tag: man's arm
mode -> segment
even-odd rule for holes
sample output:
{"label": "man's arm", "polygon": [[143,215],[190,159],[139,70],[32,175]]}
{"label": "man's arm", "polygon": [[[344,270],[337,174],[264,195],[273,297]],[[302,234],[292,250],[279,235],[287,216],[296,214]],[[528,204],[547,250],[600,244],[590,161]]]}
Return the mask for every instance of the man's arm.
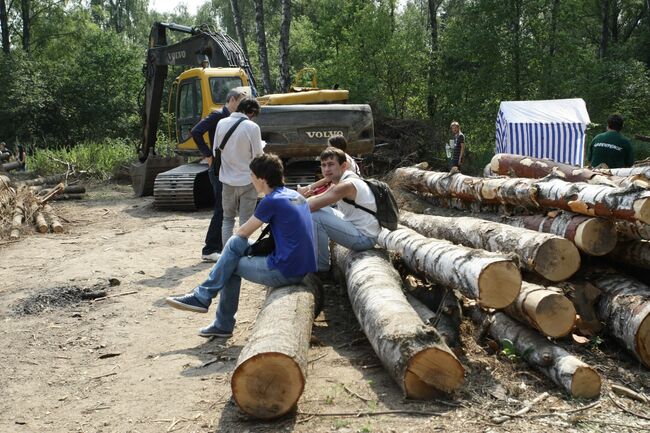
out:
{"label": "man's arm", "polygon": [[251,128],[250,141],[251,139],[251,148],[253,157],[263,154],[263,147],[261,141],[261,131],[258,125],[253,123],[256,128]]}
{"label": "man's arm", "polygon": [[211,129],[215,127],[219,121],[224,117],[221,112],[217,111],[212,113],[208,116],[195,125],[190,132],[194,140],[197,144],[198,149],[205,157],[210,158],[213,156],[212,151],[208,145],[205,142],[203,135]]}
{"label": "man's arm", "polygon": [[240,227],[236,233],[239,236],[245,238],[249,238],[256,230],[262,226],[263,222],[253,215],[249,218],[245,224]]}
{"label": "man's arm", "polygon": [[352,200],[356,199],[356,189],[352,183],[348,182],[344,182],[336,185],[322,194],[312,197],[307,200],[311,211],[313,212],[322,208],[333,204],[344,198]]}

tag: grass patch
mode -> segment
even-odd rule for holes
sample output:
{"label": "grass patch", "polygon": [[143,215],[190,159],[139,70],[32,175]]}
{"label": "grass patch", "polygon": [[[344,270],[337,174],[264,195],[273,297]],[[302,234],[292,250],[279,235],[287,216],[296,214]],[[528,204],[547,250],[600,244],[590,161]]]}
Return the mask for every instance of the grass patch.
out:
{"label": "grass patch", "polygon": [[52,149],[40,149],[33,156],[29,157],[27,163],[30,170],[44,176],[61,173],[67,170],[66,162],[73,166],[75,171],[82,176],[103,181],[110,180],[117,167],[127,164],[135,160],[135,148],[124,140],[118,139],[108,139],[102,143],[92,142],[83,143],[70,148]]}

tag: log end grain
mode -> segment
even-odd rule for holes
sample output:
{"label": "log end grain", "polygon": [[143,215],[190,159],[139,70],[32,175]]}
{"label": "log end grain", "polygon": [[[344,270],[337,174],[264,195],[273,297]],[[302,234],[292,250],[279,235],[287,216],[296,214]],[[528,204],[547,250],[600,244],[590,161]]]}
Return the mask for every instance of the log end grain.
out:
{"label": "log end grain", "polygon": [[495,174],[499,174],[500,159],[502,155],[500,154],[495,154],[491,160],[489,165],[491,172]]}
{"label": "log end grain", "polygon": [[552,294],[546,296],[537,304],[536,313],[536,321],[541,331],[546,335],[555,338],[561,337],[569,334],[575,325],[576,317],[576,311],[572,302],[566,297],[560,294]]}
{"label": "log end grain", "polygon": [[565,280],[574,274],[580,268],[580,256],[579,252],[574,244],[566,239],[560,238],[553,238],[545,242],[540,246],[535,259],[534,270],[542,276],[547,279],[554,282]]}
{"label": "log end grain", "polygon": [[634,201],[634,218],[646,224],[650,224],[650,198],[642,198]]}
{"label": "log end grain", "polygon": [[637,352],[641,361],[646,367],[650,368],[650,315],[647,315],[643,320],[640,325],[637,333],[637,339],[636,344],[637,348]]}
{"label": "log end grain", "polygon": [[616,225],[611,221],[600,218],[591,218],[579,225],[576,230],[574,241],[577,247],[586,253],[593,256],[600,256],[608,254],[615,248],[617,240]]}
{"label": "log end grain", "polygon": [[586,366],[576,368],[571,383],[571,394],[573,397],[591,399],[596,398],[600,395],[601,385],[601,379],[598,373],[593,368]]}
{"label": "log end grain", "polygon": [[285,354],[277,352],[267,352],[259,354],[248,359],[237,367],[233,373],[231,384],[233,396],[238,406],[246,413],[254,417],[262,419],[273,419],[284,415],[294,408],[304,389],[305,379],[299,366],[294,359]]}
{"label": "log end grain", "polygon": [[510,261],[498,261],[492,263],[484,268],[479,277],[479,295],[478,302],[482,305],[489,308],[503,308],[511,304],[517,297],[520,291],[522,279],[520,271],[514,263]]}
{"label": "log end grain", "polygon": [[[410,358],[407,368],[407,372],[411,374],[405,374],[404,385],[404,390],[407,397],[420,399],[431,398],[432,393],[436,390],[449,393],[458,389],[462,386],[464,379],[464,369],[458,359],[450,352],[436,348],[428,348],[421,351]],[[434,387],[434,391],[431,390],[430,387]]]}

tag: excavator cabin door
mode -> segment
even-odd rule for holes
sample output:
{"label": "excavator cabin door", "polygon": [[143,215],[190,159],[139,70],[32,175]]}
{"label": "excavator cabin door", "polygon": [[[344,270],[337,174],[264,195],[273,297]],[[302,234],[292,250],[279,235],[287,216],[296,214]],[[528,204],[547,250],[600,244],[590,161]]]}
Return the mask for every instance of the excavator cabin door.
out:
{"label": "excavator cabin door", "polygon": [[199,77],[186,79],[181,81],[178,87],[178,94],[176,111],[177,115],[176,130],[179,144],[191,139],[190,131],[194,125],[198,123],[201,119],[203,103],[203,99],[201,91],[201,81]]}

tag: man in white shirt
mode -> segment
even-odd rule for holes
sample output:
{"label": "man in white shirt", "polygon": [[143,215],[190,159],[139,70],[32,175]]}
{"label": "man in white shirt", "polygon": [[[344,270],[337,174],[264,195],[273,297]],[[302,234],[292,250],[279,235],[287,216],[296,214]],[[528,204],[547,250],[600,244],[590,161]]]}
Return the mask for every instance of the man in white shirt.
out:
{"label": "man in white shirt", "polygon": [[[373,248],[381,229],[377,217],[357,207],[348,202],[353,202],[376,213],[377,207],[374,195],[364,180],[348,169],[348,164],[345,152],[335,147],[328,147],[320,154],[321,168],[323,176],[334,185],[323,193],[309,198],[308,202],[310,206],[314,228],[314,238],[319,272],[328,271],[330,267],[329,258],[329,239],[339,244],[355,251],[361,251]],[[299,191],[303,195],[310,196],[313,188],[307,187],[308,189]],[[330,207],[333,203],[337,203],[337,210]]]}
{"label": "man in white shirt", "polygon": [[[239,215],[239,223],[240,227],[250,218],[255,209],[257,198],[257,193],[251,181],[249,164],[254,157],[263,153],[260,127],[251,120],[260,112],[260,105],[255,99],[245,98],[240,102],[236,112],[218,122],[216,130],[213,151],[216,158],[220,148],[221,160],[221,165],[219,173],[219,179],[223,185],[222,194],[223,217],[222,232],[222,239],[224,243],[233,235],[235,216]],[[224,144],[224,140],[232,128],[232,133]]]}

